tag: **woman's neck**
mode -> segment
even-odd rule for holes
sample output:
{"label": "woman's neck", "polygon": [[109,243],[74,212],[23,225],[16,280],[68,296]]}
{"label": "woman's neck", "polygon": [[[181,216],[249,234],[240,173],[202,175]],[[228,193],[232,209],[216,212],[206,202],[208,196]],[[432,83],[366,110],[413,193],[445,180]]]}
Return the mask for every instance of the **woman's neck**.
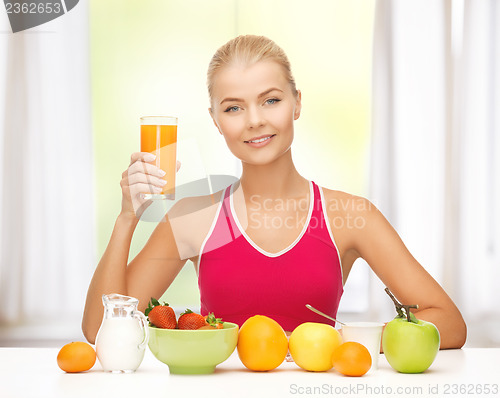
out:
{"label": "woman's neck", "polygon": [[243,169],[240,181],[241,187],[247,198],[253,195],[259,195],[264,198],[280,198],[300,195],[303,191],[308,192],[308,181],[298,173],[294,165],[291,154],[290,148],[287,152],[270,164],[264,165],[256,165],[243,163]]}

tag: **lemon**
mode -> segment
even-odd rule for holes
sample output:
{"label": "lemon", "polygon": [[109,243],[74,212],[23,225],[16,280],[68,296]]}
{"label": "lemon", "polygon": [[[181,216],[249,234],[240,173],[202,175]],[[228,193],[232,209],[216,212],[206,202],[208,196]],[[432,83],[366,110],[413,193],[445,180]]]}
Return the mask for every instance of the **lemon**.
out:
{"label": "lemon", "polygon": [[320,323],[306,322],[294,329],[289,340],[289,351],[295,363],[302,368],[309,371],[327,371],[333,367],[332,355],[334,350],[343,343],[339,332],[330,325]]}

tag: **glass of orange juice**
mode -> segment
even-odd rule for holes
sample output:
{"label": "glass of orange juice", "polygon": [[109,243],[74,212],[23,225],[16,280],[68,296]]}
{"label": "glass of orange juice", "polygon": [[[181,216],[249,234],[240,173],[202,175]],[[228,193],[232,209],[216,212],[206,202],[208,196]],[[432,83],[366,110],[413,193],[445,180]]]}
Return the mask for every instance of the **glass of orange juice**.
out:
{"label": "glass of orange juice", "polygon": [[166,116],[145,116],[140,118],[141,122],[141,152],[148,152],[156,155],[155,160],[149,163],[155,165],[160,168],[166,173],[163,179],[167,181],[160,193],[144,192],[145,198],[154,200],[161,199],[175,199],[176,152],[177,142],[177,118]]}

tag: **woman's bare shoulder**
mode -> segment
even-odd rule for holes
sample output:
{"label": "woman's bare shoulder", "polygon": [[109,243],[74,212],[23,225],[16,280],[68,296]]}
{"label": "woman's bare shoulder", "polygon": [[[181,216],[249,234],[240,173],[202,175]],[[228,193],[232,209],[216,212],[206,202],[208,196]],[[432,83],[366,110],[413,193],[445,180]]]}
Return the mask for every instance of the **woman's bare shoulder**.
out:
{"label": "woman's bare shoulder", "polygon": [[342,254],[346,256],[343,260],[344,274],[347,276],[354,260],[361,256],[359,249],[359,242],[370,240],[371,236],[378,233],[383,232],[384,218],[372,202],[364,197],[337,190],[332,190],[323,188],[325,200],[325,207],[328,219],[339,248]]}
{"label": "woman's bare shoulder", "polygon": [[329,190],[325,189],[324,195],[326,204],[327,214],[333,229],[334,227],[345,239],[347,244],[346,247],[358,247],[360,243],[365,243],[371,240],[376,236],[391,234],[393,229],[390,223],[382,213],[371,201],[364,197],[347,193],[346,192]]}
{"label": "woman's bare shoulder", "polygon": [[322,188],[323,190],[325,201],[325,206],[329,214],[334,213],[351,214],[351,215],[370,212],[377,209],[372,202],[366,198],[361,196],[348,193],[343,191],[330,189],[326,188]]}

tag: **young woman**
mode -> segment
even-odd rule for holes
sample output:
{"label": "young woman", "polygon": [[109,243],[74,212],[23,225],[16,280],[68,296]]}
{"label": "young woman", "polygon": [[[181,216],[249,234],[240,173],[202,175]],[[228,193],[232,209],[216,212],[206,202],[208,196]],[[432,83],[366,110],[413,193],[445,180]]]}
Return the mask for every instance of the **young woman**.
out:
{"label": "young woman", "polygon": [[242,176],[236,183],[215,194],[180,200],[157,227],[141,252],[127,265],[131,239],[138,220],[135,210],[143,190],[162,186],[159,172],[145,153],[133,153],[129,167],[122,175],[122,210],[118,217],[108,246],[96,270],[89,288],[83,321],[83,331],[89,341],[93,343],[102,319],[101,295],[114,292],[138,297],[142,311],[151,297],[161,297],[188,259],[192,260],[198,272],[202,314],[213,312],[224,320],[241,324],[249,317],[256,314],[267,315],[278,321],[288,333],[303,321],[328,322],[305,308],[306,302],[335,317],[345,282],[356,258],[364,258],[381,280],[402,303],[420,305],[414,312],[417,317],[434,323],[441,333],[441,348],[459,348],[465,343],[466,327],[459,310],[441,287],[412,256],[384,216],[366,199],[338,191],[323,188],[301,176],[294,166],[291,149],[294,135],[294,122],[301,114],[301,93],[297,90],[286,55],[272,40],[257,36],[239,36],[220,47],[211,61],[208,72],[208,88],[211,106],[209,110],[215,125],[231,151],[242,163]]}

